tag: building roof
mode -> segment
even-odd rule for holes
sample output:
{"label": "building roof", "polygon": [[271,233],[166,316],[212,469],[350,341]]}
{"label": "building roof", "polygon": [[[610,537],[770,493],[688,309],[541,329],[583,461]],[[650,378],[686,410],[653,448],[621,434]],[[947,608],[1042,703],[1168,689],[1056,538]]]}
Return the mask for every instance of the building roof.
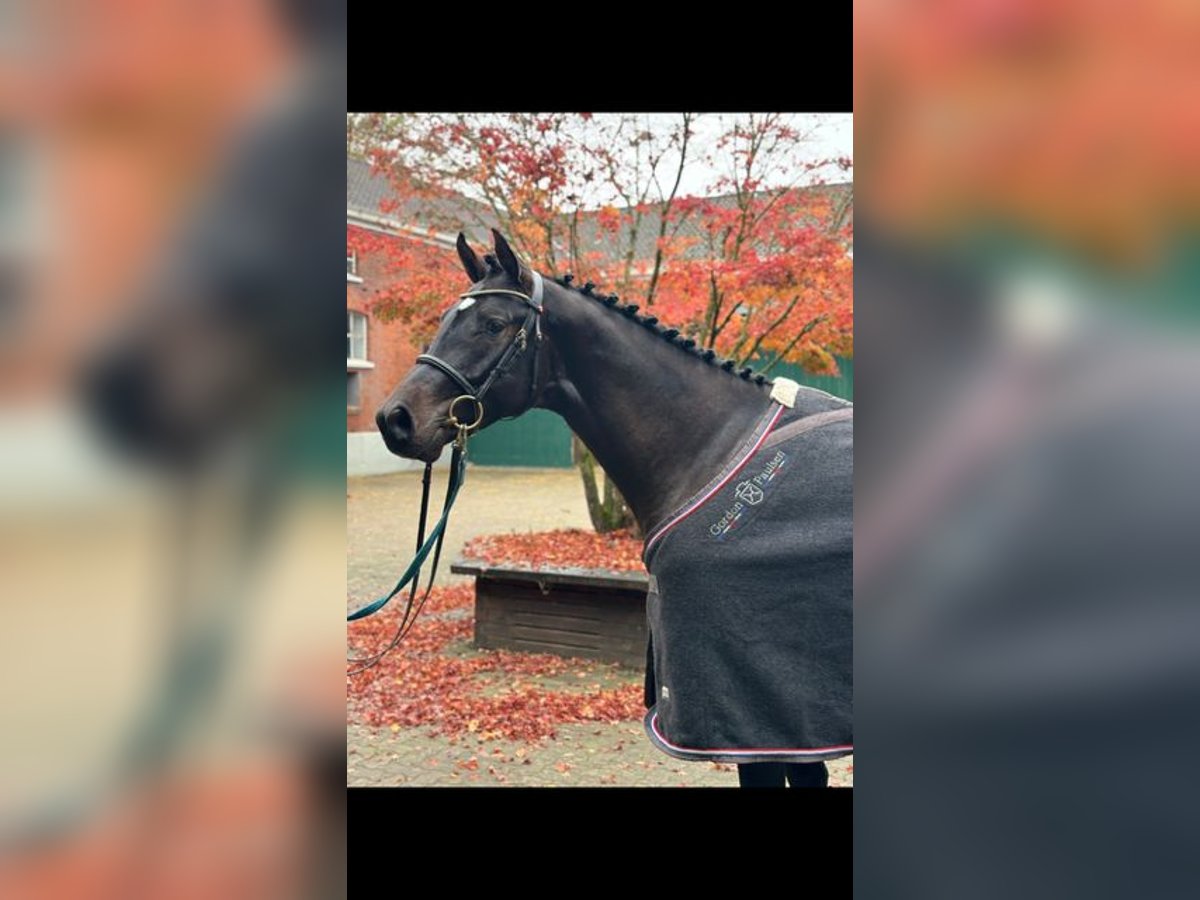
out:
{"label": "building roof", "polygon": [[[633,224],[623,216],[619,229],[615,233],[602,228],[597,210],[581,213],[579,227],[579,240],[582,247],[589,250],[604,249],[609,255],[623,255],[627,250]],[[635,259],[641,261],[654,259],[661,220],[660,211],[656,205],[651,205],[643,214],[643,221],[636,234]],[[704,235],[701,219],[690,215],[680,226],[676,236],[701,239]],[[821,185],[808,188],[809,193],[825,193],[836,196],[852,195],[852,186],[849,182],[829,185]],[[738,198],[732,194],[706,198],[712,204],[728,209],[735,208]],[[703,240],[698,240],[696,244],[686,250],[683,256],[693,258],[701,258],[707,255]],[[852,219],[852,204],[848,214],[848,220]]]}
{"label": "building roof", "polygon": [[371,167],[366,161],[352,156],[347,156],[347,211],[377,216],[384,200],[394,199],[395,193],[385,177],[371,173]]}
{"label": "building roof", "polygon": [[[408,199],[389,213],[381,213],[381,207],[386,201],[397,202],[398,196],[385,176],[372,173],[370,163],[348,155],[347,160],[347,213],[373,219],[386,218],[394,222],[436,227],[450,221],[456,222],[472,241],[491,244],[491,237],[486,231],[499,223],[487,205],[461,195],[455,195],[441,199]],[[607,255],[622,256],[626,252],[632,225],[623,218],[620,228],[615,232],[602,228],[598,210],[589,210],[581,212],[578,230],[580,244],[586,250],[604,250]],[[643,215],[643,223],[636,236],[635,259],[642,261],[654,259],[661,218],[658,209],[652,206]],[[838,183],[811,187],[806,190],[842,196],[852,193],[852,183]],[[702,227],[696,217],[691,217],[680,227],[679,236],[702,238]],[[734,194],[707,198],[715,204],[731,209],[737,201]],[[704,246],[696,245],[687,255],[704,256]],[[852,219],[852,199],[848,217]]]}
{"label": "building roof", "polygon": [[[381,208],[385,202],[396,203],[400,198],[385,175],[372,173],[370,164],[364,160],[347,155],[347,210],[349,215],[372,220],[387,219],[391,225],[413,225],[436,229],[451,221],[473,241],[480,243],[492,241],[487,229],[498,222],[486,206],[461,195],[454,195],[445,199],[407,198],[396,207],[384,213]],[[472,215],[463,215],[466,206],[474,207],[471,211]]]}

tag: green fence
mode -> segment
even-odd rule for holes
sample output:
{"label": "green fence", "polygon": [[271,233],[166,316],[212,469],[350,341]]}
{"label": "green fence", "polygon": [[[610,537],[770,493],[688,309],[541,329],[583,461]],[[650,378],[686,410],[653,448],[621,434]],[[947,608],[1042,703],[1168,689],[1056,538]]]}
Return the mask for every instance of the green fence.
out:
{"label": "green fence", "polygon": [[546,410],[534,409],[517,419],[497,422],[475,435],[470,441],[470,458],[475,463],[481,465],[567,468],[571,466],[571,434],[565,422],[555,413]]}
{"label": "green fence", "polygon": [[770,373],[769,377],[782,376],[848,400],[853,400],[853,359],[837,359],[840,375],[834,377],[809,374],[799,367],[786,364],[777,365]]}
{"label": "green fence", "polygon": [[[566,424],[557,414],[544,410],[532,410],[518,419],[498,422],[475,435],[471,440],[470,455],[472,462],[481,465],[567,468],[572,465],[570,432]],[[836,377],[812,375],[795,366],[779,365],[772,370],[771,377],[782,376],[847,399],[853,400],[853,360],[839,359],[840,375]]]}

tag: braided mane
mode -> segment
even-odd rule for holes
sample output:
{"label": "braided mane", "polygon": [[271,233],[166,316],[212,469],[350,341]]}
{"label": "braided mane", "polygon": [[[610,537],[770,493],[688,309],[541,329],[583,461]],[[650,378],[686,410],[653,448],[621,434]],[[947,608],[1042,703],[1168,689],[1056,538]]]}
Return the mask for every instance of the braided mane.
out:
{"label": "braided mane", "polygon": [[[580,288],[572,287],[574,276],[568,273],[554,281],[562,287],[584,295],[624,315],[677,348],[710,364],[732,374],[736,364],[734,360],[721,360],[713,350],[699,347],[694,339],[682,336],[677,328],[664,328],[655,316],[643,316],[638,314],[639,305],[635,304],[620,304],[618,295],[613,294],[607,295],[596,292],[594,283],[588,281]],[[745,367],[737,373],[738,377],[762,386],[767,380],[765,375],[755,373],[751,367]],[[484,258],[490,268],[498,263],[490,253]]]}

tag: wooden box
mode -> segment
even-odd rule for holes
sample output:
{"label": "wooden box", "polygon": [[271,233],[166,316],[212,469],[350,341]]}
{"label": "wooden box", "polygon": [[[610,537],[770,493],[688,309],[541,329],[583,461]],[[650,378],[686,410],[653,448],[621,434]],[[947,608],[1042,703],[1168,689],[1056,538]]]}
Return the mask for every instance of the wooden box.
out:
{"label": "wooden box", "polygon": [[551,653],[614,662],[641,669],[645,666],[647,635],[645,601],[648,583],[647,574],[590,569],[529,570],[511,566],[493,566],[474,560],[459,560],[450,567],[453,573],[475,575],[476,590],[475,643],[477,647]]}

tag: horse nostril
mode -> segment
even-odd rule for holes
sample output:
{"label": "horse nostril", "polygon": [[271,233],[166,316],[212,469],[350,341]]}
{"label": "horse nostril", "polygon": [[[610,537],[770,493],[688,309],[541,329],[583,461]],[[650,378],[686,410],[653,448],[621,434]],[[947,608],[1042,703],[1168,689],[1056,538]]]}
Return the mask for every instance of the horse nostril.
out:
{"label": "horse nostril", "polygon": [[413,429],[413,421],[410,413],[404,405],[399,404],[389,410],[380,409],[376,417],[377,424],[381,432],[392,437],[401,442],[406,442],[410,439]]}

